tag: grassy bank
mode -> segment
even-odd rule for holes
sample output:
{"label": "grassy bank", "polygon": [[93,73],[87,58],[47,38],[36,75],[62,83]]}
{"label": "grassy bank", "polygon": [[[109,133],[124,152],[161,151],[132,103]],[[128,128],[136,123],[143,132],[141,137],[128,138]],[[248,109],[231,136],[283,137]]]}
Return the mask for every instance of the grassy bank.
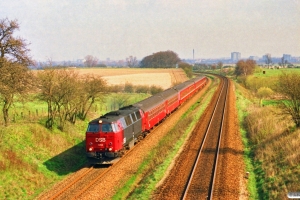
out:
{"label": "grassy bank", "polygon": [[84,132],[86,123],[82,122],[76,126],[70,126],[68,132],[61,132],[57,130],[50,131],[46,129],[41,125],[36,123],[18,124],[14,124],[7,127],[0,127],[0,151],[2,152],[0,156],[0,169],[1,173],[0,190],[0,199],[32,199],[44,190],[58,181],[63,179],[67,175],[79,169],[85,162],[84,149]]}
{"label": "grassy bank", "polygon": [[[297,130],[290,116],[285,114],[278,105],[280,105],[280,100],[276,99],[265,99],[261,107],[258,103],[258,99],[254,95],[256,94],[249,91],[238,85],[236,85],[237,90],[237,107],[238,107],[241,130],[245,147],[245,161],[247,166],[247,170],[250,174],[248,189],[251,195],[250,199],[287,199],[287,192],[300,191],[300,154],[298,149],[300,138],[300,130]],[[274,80],[275,73],[274,76],[270,76],[270,80]]]}
{"label": "grassy bank", "polygon": [[[0,124],[0,172],[1,176],[0,183],[0,199],[33,199],[42,192],[47,189],[70,174],[80,169],[86,163],[84,139],[88,120],[84,121],[77,120],[76,125],[68,124],[64,132],[55,128],[51,131],[44,127],[45,116],[47,115],[47,107],[45,103],[35,100],[24,103],[19,102],[15,104],[10,114],[12,118],[10,125],[7,128]],[[92,108],[89,118],[93,118],[110,111],[116,105],[113,100],[113,96],[108,95],[105,104],[102,102],[97,102]],[[125,94],[129,104],[139,101],[150,95],[147,94]]]}
{"label": "grassy bank", "polygon": [[[196,103],[182,116],[178,122],[166,136],[161,140],[157,146],[150,151],[148,155],[140,166],[138,170],[133,177],[132,177],[126,182],[122,188],[121,187],[112,199],[149,199],[151,195],[155,190],[156,186],[165,174],[168,168],[173,161],[178,152],[191,132],[197,121],[208,104],[213,94],[214,90],[208,90],[208,92],[197,102],[201,103]],[[217,81],[214,81],[214,84],[210,87],[216,88]]]}
{"label": "grassy bank", "polygon": [[252,99],[251,94],[246,90],[242,87],[237,84],[235,84],[236,92],[236,105],[238,113],[240,132],[242,136],[242,139],[244,147],[244,160],[246,168],[246,171],[249,172],[249,176],[248,181],[247,188],[250,195],[249,198],[255,200],[253,199],[258,199],[257,184],[254,170],[253,161],[253,156],[254,152],[253,151],[252,146],[249,142],[248,136],[247,135],[247,131],[244,122],[245,117],[249,114],[248,107],[254,103],[249,99]]}

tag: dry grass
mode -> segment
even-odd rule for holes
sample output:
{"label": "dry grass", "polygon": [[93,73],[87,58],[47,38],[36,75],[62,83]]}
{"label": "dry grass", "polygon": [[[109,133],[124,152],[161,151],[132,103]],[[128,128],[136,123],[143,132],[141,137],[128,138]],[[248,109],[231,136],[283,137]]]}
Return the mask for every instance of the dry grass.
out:
{"label": "dry grass", "polygon": [[[151,85],[162,87],[160,88],[166,89],[178,84],[184,82],[188,80],[188,78],[183,70],[179,68],[158,69],[142,68],[71,68],[81,75],[89,74],[98,75],[102,77],[107,81],[109,85],[118,85],[128,83],[135,85],[146,85],[153,86]],[[39,71],[34,71],[32,72],[36,73]]]}
{"label": "dry grass", "polygon": [[254,145],[254,160],[256,164],[255,169],[259,184],[260,197],[264,199],[285,199],[288,192],[300,190],[299,182],[300,180],[300,169],[299,165],[300,161],[299,143],[300,139],[300,130],[294,130],[294,124],[289,116],[283,116],[279,108],[271,106],[265,107],[252,107],[248,109],[249,114],[246,118],[246,124],[250,140]]}
{"label": "dry grass", "polygon": [[106,79],[108,83],[113,85],[120,84],[125,84],[126,82],[131,83],[134,85],[154,85],[159,86],[165,89],[169,88],[173,85],[178,84],[187,80],[188,79],[185,73],[182,69],[152,69],[130,68],[92,68],[84,69],[75,69],[81,74],[92,74],[99,75]]}

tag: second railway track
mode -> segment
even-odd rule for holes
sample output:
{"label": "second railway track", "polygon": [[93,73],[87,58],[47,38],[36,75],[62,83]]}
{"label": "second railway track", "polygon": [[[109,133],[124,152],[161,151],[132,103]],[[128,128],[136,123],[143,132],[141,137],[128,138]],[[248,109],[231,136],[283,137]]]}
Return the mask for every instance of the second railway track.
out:
{"label": "second railway track", "polygon": [[224,78],[222,80],[222,86],[210,120],[205,133],[198,152],[196,160],[194,164],[183,194],[181,199],[212,199],[214,191],[214,183],[218,162],[218,158],[223,127],[226,108],[226,104],[228,89],[228,80]]}
{"label": "second railway track", "polygon": [[218,148],[219,139],[219,134],[222,128],[223,115],[225,109],[227,93],[229,85],[227,78],[220,78],[220,85],[212,100],[211,104],[207,109],[205,113],[199,121],[191,136],[177,160],[167,179],[157,191],[159,191],[154,195],[154,199],[206,199],[214,193],[209,191],[217,190],[217,187],[212,186],[216,167],[214,167],[216,160],[215,156]]}

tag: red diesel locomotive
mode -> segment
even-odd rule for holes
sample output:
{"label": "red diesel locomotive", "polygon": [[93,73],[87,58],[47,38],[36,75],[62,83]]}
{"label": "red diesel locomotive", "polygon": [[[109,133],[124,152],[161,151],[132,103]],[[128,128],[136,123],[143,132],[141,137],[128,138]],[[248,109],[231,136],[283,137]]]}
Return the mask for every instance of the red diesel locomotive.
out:
{"label": "red diesel locomotive", "polygon": [[91,121],[89,123],[86,133],[86,150],[88,159],[92,163],[111,163],[115,158],[120,157],[124,154],[126,150],[131,148],[148,134],[152,128],[164,119],[169,115],[190,97],[202,88],[207,82],[207,77],[203,76],[199,76],[154,95],[146,99],[132,105],[121,108],[119,110],[110,112]]}

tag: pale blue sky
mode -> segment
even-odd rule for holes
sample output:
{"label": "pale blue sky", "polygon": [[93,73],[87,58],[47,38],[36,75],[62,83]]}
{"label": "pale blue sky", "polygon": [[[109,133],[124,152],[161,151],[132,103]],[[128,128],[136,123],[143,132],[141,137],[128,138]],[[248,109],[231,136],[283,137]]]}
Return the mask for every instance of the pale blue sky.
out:
{"label": "pale blue sky", "polygon": [[37,0],[1,0],[0,5],[0,18],[17,19],[20,24],[20,30],[15,34],[27,40],[30,44],[31,54],[34,59],[39,61],[51,59],[56,60],[74,60],[83,58],[87,55],[92,55],[97,57],[101,60],[108,58],[112,60],[123,59],[131,55],[135,56],[139,59],[156,52],[170,50],[177,52],[180,58],[192,58],[192,51],[195,50],[195,58],[211,58],[230,57],[230,53],[236,51],[241,52],[242,57],[256,56],[260,57],[264,54],[269,53],[274,57],[279,57],[283,54],[290,54],[294,56],[300,56],[300,0],[160,0]]}

